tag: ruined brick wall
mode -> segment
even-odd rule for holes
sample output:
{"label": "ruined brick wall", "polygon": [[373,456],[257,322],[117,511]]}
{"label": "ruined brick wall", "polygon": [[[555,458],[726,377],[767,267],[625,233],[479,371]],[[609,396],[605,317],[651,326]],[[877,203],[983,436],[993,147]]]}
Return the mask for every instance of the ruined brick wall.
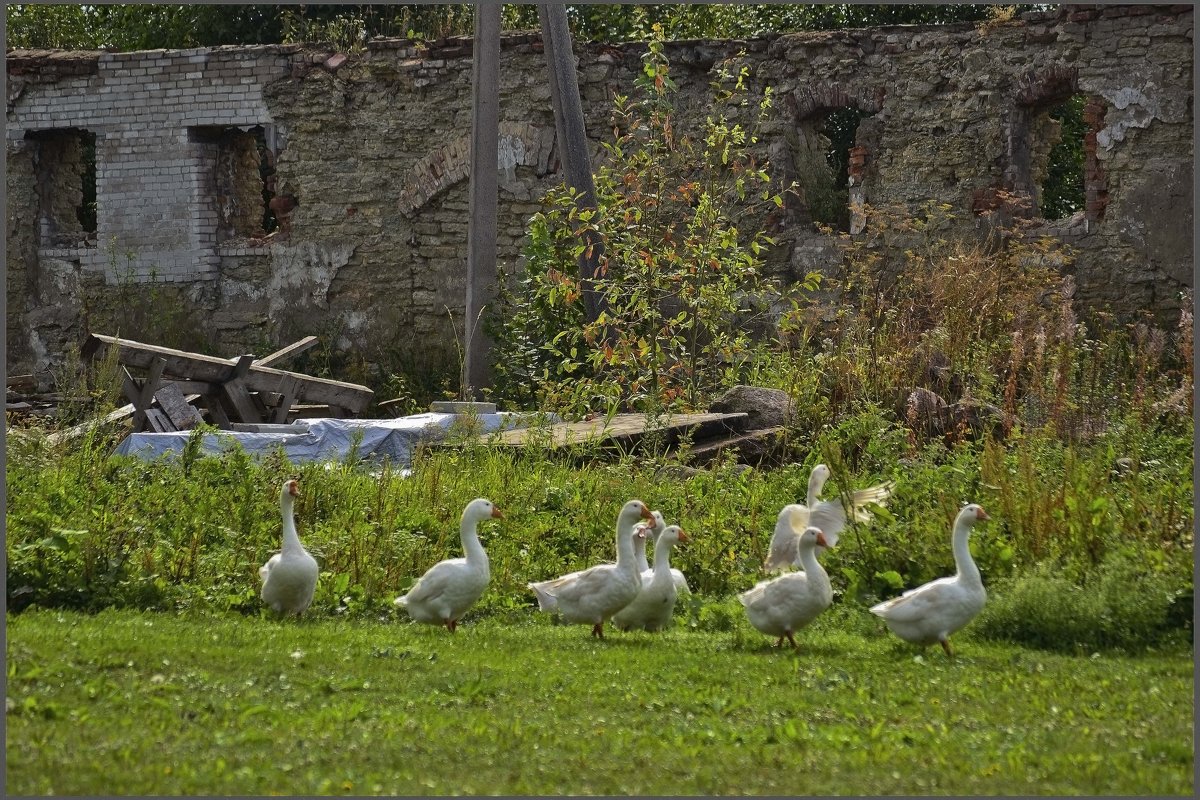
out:
{"label": "ruined brick wall", "polygon": [[[80,336],[89,309],[134,285],[171,283],[203,320],[214,348],[225,355],[265,351],[309,332],[372,363],[428,347],[450,355],[463,326],[470,115],[470,40],[459,39],[428,45],[396,40],[377,41],[355,56],[291,46],[117,54],[9,53],[8,192],[9,360],[20,368],[43,369]],[[967,228],[985,236],[1006,193],[1035,193],[1056,128],[1045,112],[1054,103],[1076,92],[1090,97],[1088,209],[1069,219],[1037,222],[1077,248],[1078,303],[1169,312],[1192,281],[1192,11],[1190,6],[1075,7],[994,26],[912,26],[779,36],[744,42],[676,42],[666,48],[680,92],[680,120],[699,119],[710,106],[712,72],[728,58],[750,66],[754,83],[774,87],[778,112],[764,143],[778,178],[802,177],[822,145],[821,122],[829,111],[851,106],[864,113],[851,156],[851,186],[837,202],[918,205],[932,199],[953,205]],[[500,78],[500,204],[498,269],[511,271],[519,259],[523,232],[542,192],[559,178],[551,102],[540,39],[527,34],[504,37]],[[41,131],[88,131],[96,136],[97,231],[69,248],[47,240],[36,220],[47,215],[37,190]],[[608,136],[612,96],[631,91],[644,46],[577,46],[580,88],[594,153]],[[814,230],[803,193],[775,223],[781,243],[771,266],[784,279],[838,266],[834,240]],[[249,140],[237,132],[254,132],[267,151],[276,232],[254,231],[254,192],[242,178],[254,172]],[[851,218],[850,231],[860,233],[865,221]]]}

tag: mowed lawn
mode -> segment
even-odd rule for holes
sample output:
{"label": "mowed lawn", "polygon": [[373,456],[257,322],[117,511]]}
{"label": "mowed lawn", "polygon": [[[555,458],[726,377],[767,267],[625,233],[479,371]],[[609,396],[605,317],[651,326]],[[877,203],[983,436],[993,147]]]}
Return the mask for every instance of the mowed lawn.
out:
{"label": "mowed lawn", "polygon": [[309,619],[296,623],[263,618],[108,611],[94,615],[35,610],[7,617],[7,789],[10,794],[1155,794],[1193,793],[1193,664],[1191,651],[1137,656],[1062,655],[990,643],[959,634],[957,659],[899,644],[858,611],[834,608],[799,636],[800,652],[779,651],[741,619],[726,631],[696,631],[681,625],[664,634],[611,632],[604,643],[589,638],[587,626],[557,626],[525,609],[464,622],[457,634],[396,620]]}

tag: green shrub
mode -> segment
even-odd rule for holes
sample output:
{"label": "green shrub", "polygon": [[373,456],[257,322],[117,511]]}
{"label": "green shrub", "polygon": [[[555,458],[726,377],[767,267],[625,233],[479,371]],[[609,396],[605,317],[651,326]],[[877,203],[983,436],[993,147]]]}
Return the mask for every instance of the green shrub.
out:
{"label": "green shrub", "polygon": [[[501,296],[495,364],[497,396],[565,413],[704,408],[716,392],[740,380],[749,368],[751,329],[765,327],[767,307],[779,290],[760,274],[765,252],[774,242],[764,233],[765,214],[783,205],[762,162],[754,154],[757,132],[738,120],[750,105],[747,67],[719,66],[712,106],[699,135],[683,130],[674,108],[674,86],[660,36],[649,42],[634,98],[616,97],[613,115],[614,141],[604,143],[605,159],[595,171],[595,208],[579,209],[576,192],[562,186],[549,192],[530,224],[524,271]],[[585,282],[564,267],[593,252],[591,241],[598,241],[598,276]],[[756,127],[771,113],[770,89],[759,100]],[[594,296],[599,318],[589,318],[584,306]]]}
{"label": "green shrub", "polygon": [[981,636],[1053,650],[1077,652],[1112,649],[1135,651],[1191,637],[1190,620],[1177,619],[1178,606],[1192,595],[1185,578],[1147,566],[1147,554],[1120,554],[1107,560],[1096,573],[1081,583],[1070,580],[1058,566],[1047,564],[1000,582],[989,590],[989,600],[974,627]]}

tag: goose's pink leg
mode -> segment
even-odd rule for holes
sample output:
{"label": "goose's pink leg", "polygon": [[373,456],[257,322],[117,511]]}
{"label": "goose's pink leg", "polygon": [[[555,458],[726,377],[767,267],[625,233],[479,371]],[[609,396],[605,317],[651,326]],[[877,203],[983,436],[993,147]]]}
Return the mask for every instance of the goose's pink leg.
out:
{"label": "goose's pink leg", "polygon": [[604,637],[603,632],[603,621],[594,625],[592,631],[592,635],[601,639],[605,638]]}

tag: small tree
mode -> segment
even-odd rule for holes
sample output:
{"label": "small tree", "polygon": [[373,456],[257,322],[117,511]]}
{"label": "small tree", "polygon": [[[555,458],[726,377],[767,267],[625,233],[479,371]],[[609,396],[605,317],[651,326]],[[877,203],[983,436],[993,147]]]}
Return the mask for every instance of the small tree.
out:
{"label": "small tree", "polygon": [[[748,94],[749,68],[721,68],[713,85],[715,96],[700,139],[679,131],[673,98],[676,90],[658,29],[645,54],[634,97],[617,96],[613,114],[614,140],[605,144],[606,162],[596,172],[596,210],[576,210],[570,189],[554,188],[544,199],[544,209],[531,219],[525,268],[512,291],[504,294],[498,342],[497,384],[502,395],[517,401],[538,403],[565,412],[700,408],[715,391],[735,381],[746,368],[750,323],[763,313],[772,288],[761,272],[763,255],[773,241],[763,230],[762,216],[783,203],[755,151],[757,129],[771,111],[771,91],[765,89],[754,110]],[[604,294],[609,308],[594,324],[585,322],[579,280],[563,270],[578,259],[589,228],[605,243],[596,290]],[[742,115],[755,117],[749,129],[738,118]]]}

